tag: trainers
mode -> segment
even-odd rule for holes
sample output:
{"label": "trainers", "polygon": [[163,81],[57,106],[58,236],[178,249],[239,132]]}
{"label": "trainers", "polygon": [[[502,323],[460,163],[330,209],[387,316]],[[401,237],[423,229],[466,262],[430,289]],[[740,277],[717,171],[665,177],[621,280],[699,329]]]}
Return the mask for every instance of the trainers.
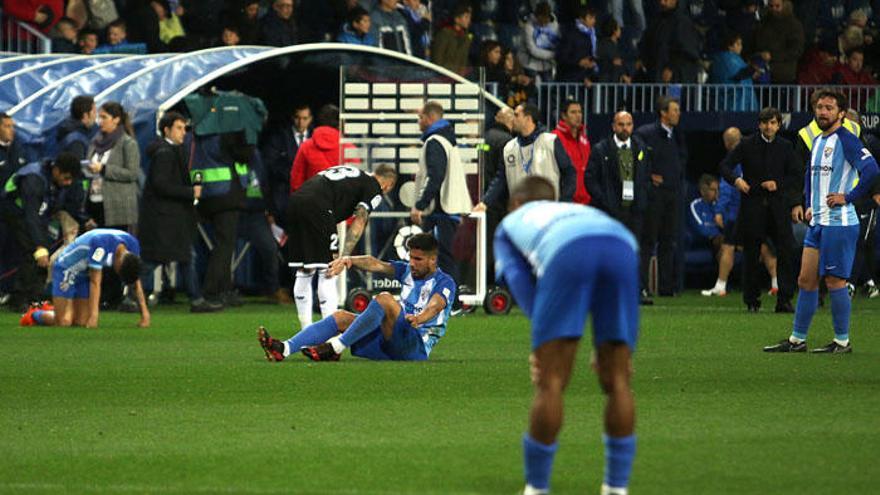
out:
{"label": "trainers", "polygon": [[311,360],[314,361],[338,361],[341,356],[335,352],[331,344],[326,342],[315,346],[304,346],[300,349],[301,353]]}
{"label": "trainers", "polygon": [[869,285],[868,287],[867,294],[868,298],[875,298],[879,296],[880,296],[880,288],[874,285]]}
{"label": "trainers", "polygon": [[716,286],[711,289],[701,291],[701,295],[706,297],[715,296],[723,297],[727,295],[726,290],[722,290],[717,288]]}
{"label": "trainers", "polygon": [[31,305],[25,313],[21,316],[20,321],[20,326],[25,327],[35,326],[37,324],[33,318],[33,312],[40,310],[40,307],[36,305]]}
{"label": "trainers", "polygon": [[798,343],[792,343],[787,337],[776,344],[764,347],[763,352],[775,352],[779,353],[786,352],[806,352],[807,348],[806,341]]}
{"label": "trainers", "polygon": [[843,346],[832,340],[830,343],[823,347],[813,349],[810,353],[830,353],[834,354],[839,353],[852,353],[852,348],[851,343],[848,342],[846,346]]}
{"label": "trainers", "polygon": [[284,344],[280,341],[273,338],[263,326],[260,326],[257,331],[258,335],[258,340],[265,354],[267,360],[271,362],[279,362],[285,359],[283,352],[284,350]]}

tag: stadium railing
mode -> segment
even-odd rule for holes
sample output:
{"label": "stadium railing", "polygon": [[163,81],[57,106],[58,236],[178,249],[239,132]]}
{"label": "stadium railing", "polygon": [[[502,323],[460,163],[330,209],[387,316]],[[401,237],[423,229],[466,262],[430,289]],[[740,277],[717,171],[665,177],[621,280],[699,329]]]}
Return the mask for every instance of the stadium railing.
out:
{"label": "stadium railing", "polygon": [[16,19],[8,15],[5,15],[0,9],[0,51],[19,53],[23,55],[30,54],[46,54],[51,53],[51,39],[47,36],[31,26]]}

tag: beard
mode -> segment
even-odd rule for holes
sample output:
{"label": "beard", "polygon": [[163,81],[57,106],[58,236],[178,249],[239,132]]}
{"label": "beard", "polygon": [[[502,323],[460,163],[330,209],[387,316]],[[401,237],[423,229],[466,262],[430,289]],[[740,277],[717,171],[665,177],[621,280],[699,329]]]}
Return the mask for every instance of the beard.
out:
{"label": "beard", "polygon": [[817,118],[817,123],[819,127],[823,132],[829,129],[836,123],[836,119],[826,118]]}

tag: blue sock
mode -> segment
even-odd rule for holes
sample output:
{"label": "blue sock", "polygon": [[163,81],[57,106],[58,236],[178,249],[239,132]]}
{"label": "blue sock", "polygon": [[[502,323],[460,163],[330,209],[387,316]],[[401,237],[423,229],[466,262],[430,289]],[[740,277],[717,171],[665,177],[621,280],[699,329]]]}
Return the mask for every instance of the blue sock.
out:
{"label": "blue sock", "polygon": [[340,341],[347,347],[349,347],[370,333],[374,331],[380,326],[385,314],[384,310],[380,304],[374,299],[360,315],[358,315],[349,327],[340,337]]}
{"label": "blue sock", "polygon": [[611,487],[619,488],[623,488],[627,487],[636,450],[636,438],[634,434],[624,437],[612,437],[607,435],[603,435],[603,439],[605,447],[605,465],[604,482]]}
{"label": "blue sock", "polygon": [[42,325],[46,325],[46,324],[43,320],[44,315],[49,312],[48,311],[42,310],[37,310],[32,313],[32,317],[35,323],[42,326]]}
{"label": "blue sock", "polygon": [[334,317],[331,315],[321,320],[308,326],[299,332],[287,341],[291,353],[297,353],[302,346],[313,346],[325,342],[338,333],[338,328]]}
{"label": "blue sock", "polygon": [[551,445],[545,445],[531,438],[529,434],[524,434],[523,440],[525,471],[526,483],[537,489],[549,489],[549,483],[555,454],[558,448],[558,442]]}
{"label": "blue sock", "polygon": [[833,324],[835,336],[837,340],[845,341],[849,339],[849,323],[851,311],[851,302],[846,287],[829,291]]}
{"label": "blue sock", "polygon": [[793,337],[803,340],[806,340],[811,321],[818,307],[818,290],[806,290],[801,288],[799,292],[795,313],[792,334]]}

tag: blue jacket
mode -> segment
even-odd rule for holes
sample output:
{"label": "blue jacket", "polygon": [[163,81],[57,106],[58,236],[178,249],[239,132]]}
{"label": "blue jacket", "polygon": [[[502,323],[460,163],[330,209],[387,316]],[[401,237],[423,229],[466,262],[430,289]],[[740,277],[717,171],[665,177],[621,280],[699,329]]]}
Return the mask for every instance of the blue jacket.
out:
{"label": "blue jacket", "polygon": [[[719,198],[715,205],[715,214],[721,214],[725,225],[735,221],[738,217],[738,213],[741,201],[740,192],[722,177],[719,182]],[[742,168],[740,164],[737,164],[733,171],[737,177],[742,177]]]}
{"label": "blue jacket", "polygon": [[673,129],[672,139],[669,138],[667,133],[659,121],[638,127],[636,134],[643,140],[647,147],[648,153],[651,158],[651,173],[663,176],[663,182],[659,187],[665,189],[680,190],[683,177],[688,158],[688,152],[683,133],[678,127]]}
{"label": "blue jacket", "polygon": [[350,24],[346,22],[343,26],[337,38],[337,42],[357,45],[372,46],[378,46],[377,40],[372,33],[368,32],[362,35],[360,35],[352,30]]}
{"label": "blue jacket", "polygon": [[706,239],[711,239],[721,234],[721,232],[714,220],[715,210],[715,204],[706,202],[701,198],[697,198],[690,203],[688,213],[688,222],[689,226],[694,233],[699,236]]}
{"label": "blue jacket", "polygon": [[[415,207],[420,210],[425,210],[433,199],[436,213],[443,213],[440,197],[440,188],[445,179],[448,165],[448,158],[444,149],[441,144],[433,140],[426,144],[426,164],[428,181],[421,197],[417,200]],[[445,119],[440,119],[429,127],[420,139],[425,142],[433,135],[439,135],[447,139],[453,146],[457,145],[453,125]]]}

